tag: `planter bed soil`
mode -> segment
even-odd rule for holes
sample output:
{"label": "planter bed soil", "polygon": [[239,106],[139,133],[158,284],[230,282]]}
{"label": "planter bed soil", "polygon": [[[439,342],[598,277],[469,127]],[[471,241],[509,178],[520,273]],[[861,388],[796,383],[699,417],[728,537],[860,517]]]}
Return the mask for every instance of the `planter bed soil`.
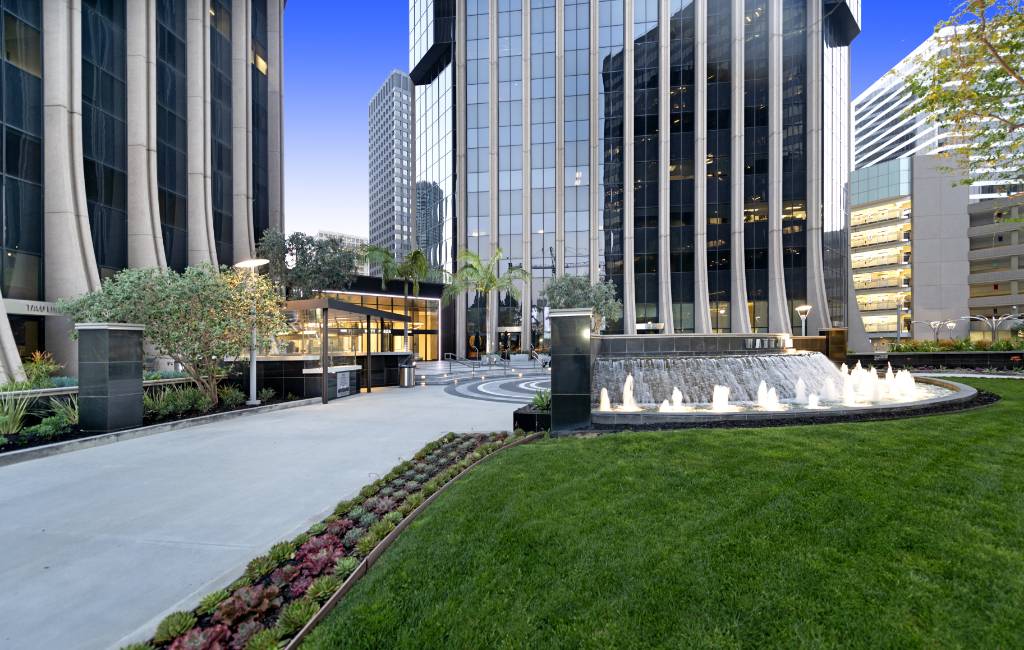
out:
{"label": "planter bed soil", "polygon": [[[49,436],[26,436],[22,433],[3,435],[8,441],[0,446],[0,454],[7,452],[22,450],[56,443],[72,441],[99,435],[103,432],[85,432],[76,425],[70,430],[60,434]],[[234,412],[247,410],[258,407],[242,406],[234,408],[223,408],[219,407],[203,413],[191,413],[158,419],[145,418],[142,426],[147,426],[187,420],[209,415]],[[262,406],[282,403],[282,400],[263,402]]]}
{"label": "planter bed soil", "polygon": [[301,637],[345,593],[422,505],[462,472],[495,451],[525,439],[521,436],[496,433],[458,436],[452,433],[423,447],[412,460],[401,463],[381,479],[362,489],[356,498],[339,503],[333,514],[293,540],[274,545],[267,554],[251,560],[243,576],[223,590],[207,595],[194,611],[173,613],[158,625],[155,637],[147,643],[128,645],[123,650],[203,648],[229,650],[269,650],[297,644]]}

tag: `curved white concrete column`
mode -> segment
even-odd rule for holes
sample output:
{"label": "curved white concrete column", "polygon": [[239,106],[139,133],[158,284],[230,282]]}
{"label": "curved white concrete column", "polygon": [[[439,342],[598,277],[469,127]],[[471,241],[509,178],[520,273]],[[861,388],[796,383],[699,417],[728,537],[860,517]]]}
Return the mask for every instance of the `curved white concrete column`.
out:
{"label": "curved white concrete column", "polygon": [[2,296],[0,296],[0,383],[6,383],[10,381],[22,381],[26,379],[18,349],[11,330],[6,309],[3,302]]}
{"label": "curved white concrete column", "polygon": [[659,148],[658,183],[659,191],[658,234],[659,319],[663,325],[662,334],[674,334],[674,316],[672,308],[672,293],[670,247],[670,185],[668,164],[670,157],[670,115],[671,109],[670,86],[670,17],[669,0],[659,0],[659,103]]}
{"label": "curved white concrete column", "polygon": [[188,222],[187,232],[189,265],[208,263],[217,264],[212,212],[211,169],[212,164],[210,118],[210,82],[209,59],[210,46],[209,21],[209,0],[188,0],[186,16],[187,64],[187,103],[188,147],[187,156],[188,198],[187,202]]}
{"label": "curved white concrete column", "polygon": [[158,198],[157,170],[156,65],[156,17],[155,0],[138,0],[126,3],[127,129],[127,153],[128,263],[130,267],[151,267],[166,268]]}
{"label": "curved white concrete column", "polygon": [[[81,100],[81,0],[46,0],[43,6],[43,69],[52,72],[43,76],[44,151],[44,173],[46,188],[44,193],[45,299],[49,301],[75,296],[98,289],[100,282],[90,231],[84,176]],[[46,330],[46,347],[73,372],[77,365],[77,349],[70,339],[70,322],[62,318],[49,318]]]}
{"label": "curved white concrete column", "polygon": [[232,120],[233,246],[235,261],[253,258],[255,254],[255,242],[253,225],[252,160],[251,17],[251,0],[232,0]]}
{"label": "curved white concrete column", "polygon": [[786,296],[782,255],[782,121],[782,51],[783,45],[782,6],[780,2],[768,2],[769,44],[769,229],[768,235],[769,309],[769,331],[775,333],[791,333],[790,317]]}
{"label": "curved white concrete column", "polygon": [[285,0],[267,0],[268,30],[267,34],[269,67],[268,72],[268,177],[269,227],[284,232],[283,143],[283,14]]}
{"label": "curved white concrete column", "polygon": [[634,239],[635,206],[634,191],[634,30],[634,0],[624,0],[624,93],[623,110],[624,122],[623,145],[623,315],[624,334],[636,334]]}
{"label": "curved white concrete column", "polygon": [[694,142],[695,146],[694,163],[694,332],[707,334],[711,332],[707,262],[707,174],[706,170],[707,146],[707,0],[694,0],[695,29],[695,71]]}
{"label": "curved white concrete column", "polygon": [[806,188],[807,204],[806,238],[807,254],[807,301],[813,308],[808,318],[807,329],[808,333],[815,333],[831,325],[831,321],[824,279],[823,258],[823,109],[823,76],[822,3],[817,0],[807,0],[807,134],[807,184]]}
{"label": "curved white concrete column", "polygon": [[745,36],[745,4],[743,0],[732,0],[732,34],[731,49],[732,71],[731,94],[731,146],[730,150],[731,204],[730,228],[731,234],[731,331],[735,333],[749,333],[751,329],[747,292],[745,266],[745,233],[744,224],[745,190],[744,183],[745,121],[744,116],[745,56],[744,48]]}

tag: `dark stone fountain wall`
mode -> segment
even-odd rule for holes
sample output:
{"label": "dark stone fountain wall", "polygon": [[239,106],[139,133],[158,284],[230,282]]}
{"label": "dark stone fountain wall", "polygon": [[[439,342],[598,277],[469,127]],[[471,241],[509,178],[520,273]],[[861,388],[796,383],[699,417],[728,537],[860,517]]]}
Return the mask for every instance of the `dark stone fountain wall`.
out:
{"label": "dark stone fountain wall", "polygon": [[679,334],[675,335],[640,335],[636,336],[616,335],[591,337],[591,357],[631,357],[698,356],[722,354],[762,354],[776,352],[783,352],[790,337],[783,334],[718,334],[714,335],[694,334]]}

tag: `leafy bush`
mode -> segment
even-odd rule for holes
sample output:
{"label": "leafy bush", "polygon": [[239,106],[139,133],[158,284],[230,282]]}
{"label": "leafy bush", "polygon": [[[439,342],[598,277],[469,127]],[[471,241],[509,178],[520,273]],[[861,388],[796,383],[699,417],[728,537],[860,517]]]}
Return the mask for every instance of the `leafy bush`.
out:
{"label": "leafy bush", "polygon": [[393,511],[386,514],[383,518],[382,522],[387,522],[393,525],[397,525],[403,518],[403,514],[397,511]]}
{"label": "leafy bush", "polygon": [[220,402],[226,409],[234,409],[239,407],[246,402],[246,395],[237,387],[231,384],[227,384],[222,386],[218,389],[218,393]]}
{"label": "leafy bush", "polygon": [[268,402],[273,401],[276,396],[276,391],[272,388],[266,387],[259,390],[257,394],[258,398],[261,402]]}
{"label": "leafy bush", "polygon": [[66,421],[65,416],[58,414],[43,418],[41,422],[37,424],[23,429],[21,435],[32,439],[45,440],[59,436],[68,432],[71,430],[71,425]]}
{"label": "leafy bush", "polygon": [[607,323],[618,321],[623,316],[623,307],[617,296],[617,290],[613,282],[601,282],[593,284],[585,277],[570,275],[560,275],[550,280],[543,294],[551,308],[592,308],[593,329],[599,333]]}
{"label": "leafy bush", "polygon": [[357,567],[360,561],[355,557],[347,556],[338,559],[335,564],[333,572],[335,576],[343,579],[348,577]]}
{"label": "leafy bush", "polygon": [[34,388],[48,388],[54,385],[51,379],[51,375],[64,367],[56,361],[50,352],[35,351],[28,360],[23,363],[23,368],[28,382]]}
{"label": "leafy bush", "polygon": [[283,608],[279,616],[277,624],[278,629],[282,632],[282,636],[289,636],[293,635],[301,629],[319,610],[319,606],[315,601],[310,598],[306,597],[294,601]]}
{"label": "leafy bush", "polygon": [[184,634],[196,624],[197,620],[195,616],[192,612],[179,611],[168,615],[158,625],[154,634],[154,640],[158,643],[166,643]]}
{"label": "leafy bush", "polygon": [[306,595],[321,604],[328,600],[338,589],[342,583],[342,579],[333,575],[325,575],[318,578],[311,584],[306,593]]}
{"label": "leafy bush", "polygon": [[49,403],[51,414],[60,416],[70,425],[75,425],[79,424],[79,404],[77,396],[70,396],[66,399],[51,398]]}
{"label": "leafy bush", "polygon": [[230,596],[230,592],[226,589],[223,589],[213,592],[207,595],[202,599],[197,607],[197,611],[201,614],[206,615],[212,615],[220,604]]}
{"label": "leafy bush", "polygon": [[78,379],[74,377],[62,376],[54,376],[49,379],[54,387],[61,388],[73,387],[78,386]]}
{"label": "leafy bush", "polygon": [[24,421],[29,412],[32,402],[31,398],[16,396],[8,394],[0,394],[0,434],[18,434],[24,428]]}
{"label": "leafy bush", "polygon": [[890,351],[895,353],[910,352],[950,352],[973,351],[1002,351],[1006,352],[1021,350],[1024,346],[1024,341],[1016,341],[1012,339],[999,340],[994,343],[986,340],[955,339],[953,340],[916,340],[902,341],[898,344],[894,343],[890,345]]}
{"label": "leafy bush", "polygon": [[548,390],[541,390],[536,392],[531,401],[531,404],[534,409],[544,412],[549,412],[551,408],[551,392]]}

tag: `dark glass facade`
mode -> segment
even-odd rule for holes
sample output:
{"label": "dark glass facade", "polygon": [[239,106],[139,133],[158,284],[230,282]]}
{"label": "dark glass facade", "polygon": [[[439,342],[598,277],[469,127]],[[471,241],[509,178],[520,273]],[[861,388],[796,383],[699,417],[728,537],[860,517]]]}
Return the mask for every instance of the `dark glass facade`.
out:
{"label": "dark glass facade", "polygon": [[731,230],[731,94],[734,87],[731,62],[732,18],[731,4],[727,2],[708,2],[707,45],[706,180],[707,276],[711,329],[715,332],[731,332],[731,259],[733,250]]}
{"label": "dark glass facade", "polygon": [[211,15],[210,42],[211,114],[212,191],[213,224],[218,263],[229,266],[234,262],[233,243],[233,185],[232,80],[231,76],[232,20],[229,0],[211,0],[210,9]]}
{"label": "dark glass facade", "polygon": [[[530,149],[531,153],[530,198],[531,202],[530,223],[532,294],[534,306],[543,305],[543,291],[563,261],[558,259],[556,247],[557,224],[556,185],[557,104],[556,87],[557,74],[556,45],[556,3],[552,0],[529,0],[531,9],[530,28]],[[532,329],[532,345],[542,346],[543,317]]]}
{"label": "dark glass facade", "polygon": [[782,170],[782,216],[783,260],[786,293],[791,323],[799,323],[800,319],[794,308],[807,302],[807,243],[806,220],[807,190],[806,120],[807,116],[807,24],[806,0],[783,0],[783,88],[782,111],[783,115]]}
{"label": "dark glass facade", "polygon": [[[490,29],[487,0],[467,0],[466,33],[467,52],[466,73],[466,113],[467,143],[466,180],[467,186],[466,221],[467,227],[466,240],[467,249],[485,259],[490,257],[490,152],[489,41]],[[486,296],[477,294],[469,297],[466,319],[469,351],[485,349],[486,315]]]}
{"label": "dark glass facade", "polygon": [[186,4],[175,0],[157,0],[157,137],[158,195],[164,250],[168,267],[181,271],[188,263],[187,224],[187,122],[186,51]]}
{"label": "dark glass facade", "polygon": [[[523,20],[521,0],[498,0],[498,159],[497,182],[498,217],[497,246],[502,255],[498,273],[504,273],[511,267],[523,267],[523,93],[522,62],[523,40],[522,28]],[[498,328],[515,328],[511,331],[499,330],[499,335],[503,340],[503,347],[518,352],[521,346],[519,325],[522,317],[520,301],[507,292],[500,292],[498,298]]]}
{"label": "dark glass facade", "polygon": [[126,122],[126,0],[84,0],[82,4],[82,117],[85,184],[93,247],[100,277],[109,277],[128,266],[127,241],[127,145]]}
{"label": "dark glass facade", "polygon": [[252,0],[251,6],[252,22],[252,136],[253,231],[257,242],[270,225],[269,210],[269,124],[268,43],[267,0]]}
{"label": "dark glass facade", "polygon": [[[42,153],[42,68],[41,8],[38,0],[0,0],[4,48],[0,76],[3,98],[0,116],[3,144],[1,172],[3,199],[2,264],[0,268],[0,287],[3,297],[36,300],[43,299],[43,184]],[[39,328],[38,322],[34,321],[33,329]]]}
{"label": "dark glass facade", "polygon": [[694,21],[694,9],[692,0],[672,0],[670,7],[670,132],[669,187],[670,268],[673,316],[673,324],[676,332],[686,333],[694,331],[694,134],[695,121],[694,104],[695,100],[694,51],[695,44]]}
{"label": "dark glass facade", "polygon": [[745,0],[744,73],[744,231],[745,274],[750,325],[753,332],[768,332],[769,325],[768,306],[769,285],[768,280],[768,170],[769,154],[768,133],[769,129],[768,44],[768,11],[767,0]]}
{"label": "dark glass facade", "polygon": [[659,244],[658,240],[659,186],[659,51],[658,0],[634,0],[633,32],[634,36],[633,123],[634,165],[633,203],[634,269],[636,320],[638,324],[657,323],[659,319]]}
{"label": "dark glass facade", "polygon": [[563,125],[564,147],[564,203],[563,207],[565,235],[565,273],[588,277],[590,269],[590,118],[589,112],[590,72],[590,0],[565,0],[564,37],[564,121]]}
{"label": "dark glass facade", "polygon": [[[620,300],[624,297],[624,252],[622,235],[624,224],[624,109],[625,103],[624,82],[624,8],[622,0],[599,0],[598,35],[600,82],[598,93],[598,136],[600,140],[598,180],[599,184],[598,209],[598,222],[601,232],[598,262],[600,278],[615,283]],[[623,321],[607,323],[605,331],[609,333],[622,333]]]}

